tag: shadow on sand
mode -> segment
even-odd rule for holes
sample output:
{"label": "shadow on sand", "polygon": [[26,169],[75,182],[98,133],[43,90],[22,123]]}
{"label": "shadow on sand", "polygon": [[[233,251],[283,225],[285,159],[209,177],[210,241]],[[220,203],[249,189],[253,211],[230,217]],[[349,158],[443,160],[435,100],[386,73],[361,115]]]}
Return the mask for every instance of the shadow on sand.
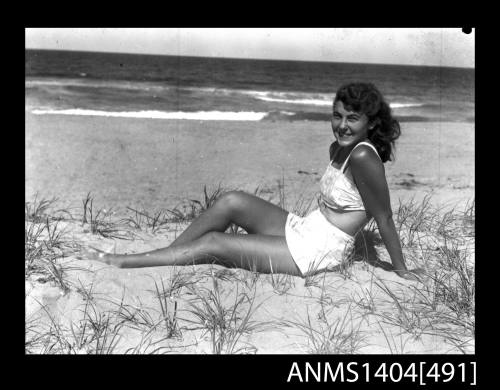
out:
{"label": "shadow on sand", "polygon": [[353,262],[360,261],[365,261],[369,264],[387,271],[393,271],[394,267],[391,263],[381,260],[374,246],[384,244],[379,234],[370,229],[366,229],[356,234],[355,239],[353,253],[351,258]]}

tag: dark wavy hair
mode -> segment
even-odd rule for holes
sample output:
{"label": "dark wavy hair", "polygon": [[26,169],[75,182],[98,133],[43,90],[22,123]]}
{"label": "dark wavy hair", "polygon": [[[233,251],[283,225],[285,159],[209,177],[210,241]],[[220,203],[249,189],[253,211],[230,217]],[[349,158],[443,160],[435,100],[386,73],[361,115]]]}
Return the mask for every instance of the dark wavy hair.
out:
{"label": "dark wavy hair", "polygon": [[376,148],[381,158],[382,162],[391,161],[394,157],[393,149],[395,148],[395,141],[401,134],[399,122],[393,118],[391,108],[377,88],[371,83],[354,82],[343,85],[339,88],[334,99],[333,106],[338,101],[342,102],[346,110],[353,111],[366,114],[370,122],[376,124],[368,133],[368,138]]}

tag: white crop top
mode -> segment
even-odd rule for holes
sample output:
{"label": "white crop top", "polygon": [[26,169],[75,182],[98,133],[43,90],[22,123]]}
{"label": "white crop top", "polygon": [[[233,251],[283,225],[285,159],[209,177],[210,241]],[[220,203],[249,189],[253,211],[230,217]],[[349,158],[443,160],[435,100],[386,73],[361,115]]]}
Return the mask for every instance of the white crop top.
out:
{"label": "white crop top", "polygon": [[[363,141],[357,144],[352,150],[344,162],[340,170],[332,166],[334,155],[320,181],[320,200],[329,208],[336,210],[348,211],[365,210],[361,197],[350,172],[344,173],[351,154],[355,148],[362,144],[367,145],[373,149],[380,158],[376,149],[372,144]],[[335,154],[339,151],[337,150]]]}

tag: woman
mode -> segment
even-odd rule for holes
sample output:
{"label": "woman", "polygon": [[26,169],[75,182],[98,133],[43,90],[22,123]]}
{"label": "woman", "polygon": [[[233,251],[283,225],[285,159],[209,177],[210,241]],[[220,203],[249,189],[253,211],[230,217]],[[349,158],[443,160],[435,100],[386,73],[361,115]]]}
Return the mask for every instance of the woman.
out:
{"label": "woman", "polygon": [[[213,205],[201,215],[168,247],[144,253],[125,255],[117,255],[96,251],[87,253],[86,257],[122,268],[215,263],[228,267],[238,267],[264,273],[282,273],[302,277],[337,266],[353,243],[355,234],[362,229],[371,218],[375,219],[396,273],[403,278],[415,280],[420,270],[409,271],[405,264],[398,235],[393,221],[388,188],[383,163],[390,160],[395,141],[400,135],[399,123],[392,117],[390,108],[374,85],[367,83],[351,83],[341,87],[337,92],[333,105],[332,128],[336,140],[330,147],[330,162],[320,182],[319,207],[304,218],[300,217],[262,199],[239,191],[232,191],[224,194]],[[241,226],[248,234],[224,234],[231,223]]]}

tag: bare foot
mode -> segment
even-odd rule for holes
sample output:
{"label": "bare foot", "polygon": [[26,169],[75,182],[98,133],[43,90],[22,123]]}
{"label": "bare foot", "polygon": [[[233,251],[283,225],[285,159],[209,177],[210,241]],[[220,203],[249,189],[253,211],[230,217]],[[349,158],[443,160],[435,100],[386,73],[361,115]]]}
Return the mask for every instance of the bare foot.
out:
{"label": "bare foot", "polygon": [[92,260],[104,262],[104,263],[109,264],[107,261],[107,258],[109,254],[96,248],[92,247],[88,246],[90,247],[82,247],[79,252],[79,253],[76,257],[77,259],[82,260]]}
{"label": "bare foot", "polygon": [[116,255],[112,253],[105,252],[93,247],[90,246],[86,247],[81,247],[79,254],[75,257],[80,260],[92,260],[97,261],[119,268],[123,268],[123,255]]}

